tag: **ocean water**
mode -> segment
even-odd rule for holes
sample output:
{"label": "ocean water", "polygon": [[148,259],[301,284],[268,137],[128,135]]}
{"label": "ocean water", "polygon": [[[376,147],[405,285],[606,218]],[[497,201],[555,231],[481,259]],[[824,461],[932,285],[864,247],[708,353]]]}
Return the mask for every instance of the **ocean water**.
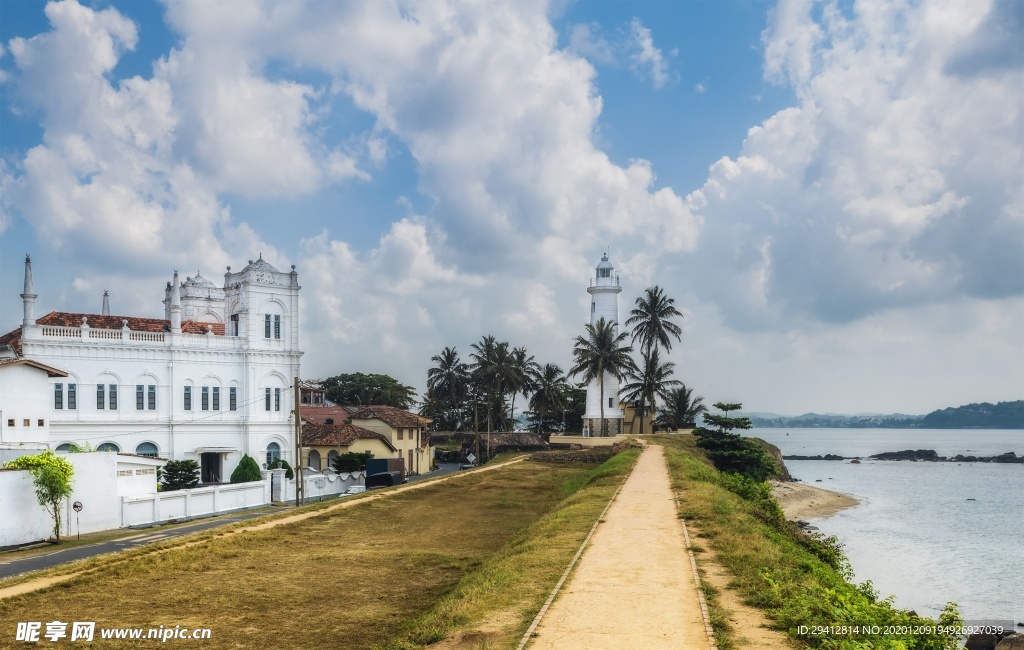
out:
{"label": "ocean water", "polygon": [[1024,621],[1024,464],[899,462],[866,460],[870,454],[909,449],[932,449],[942,456],[964,455],[989,456],[1011,451],[1024,456],[1024,431],[985,430],[801,429],[754,429],[746,433],[777,445],[784,454],[862,456],[861,465],[842,461],[785,461],[792,475],[808,484],[853,495],[862,503],[829,517],[810,521],[824,534],[838,536],[851,562],[857,583],[870,579],[883,596],[894,595],[896,605],[935,617],[948,601],[957,602],[965,621]]}

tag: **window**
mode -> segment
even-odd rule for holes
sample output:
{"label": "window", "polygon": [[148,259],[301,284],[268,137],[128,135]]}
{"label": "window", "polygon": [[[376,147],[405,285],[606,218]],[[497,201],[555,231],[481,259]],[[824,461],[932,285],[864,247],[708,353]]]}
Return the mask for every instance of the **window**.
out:
{"label": "window", "polygon": [[188,411],[192,410],[192,386],[184,386],[184,410]]}
{"label": "window", "polygon": [[23,426],[26,427],[26,428],[31,426],[30,423],[30,419],[26,419],[28,418],[24,419],[23,420]]}
{"label": "window", "polygon": [[37,421],[37,425],[38,427],[42,427],[45,426],[45,420],[43,419],[38,419]]}
{"label": "window", "polygon": [[69,410],[73,410],[77,408],[77,385],[73,383],[68,383],[68,403],[67,407]]}
{"label": "window", "polygon": [[613,398],[608,398],[608,408],[613,408]]}
{"label": "window", "polygon": [[11,418],[7,420],[8,427],[15,427],[15,419]]}
{"label": "window", "polygon": [[220,410],[220,387],[212,387],[212,410],[216,411]]}
{"label": "window", "polygon": [[201,407],[203,411],[209,410],[209,387],[203,386],[201,389]]}
{"label": "window", "polygon": [[265,388],[265,410],[270,412],[271,408],[271,388]]}
{"label": "window", "polygon": [[108,405],[110,410],[118,410],[117,396],[117,384],[112,384],[108,386]]}
{"label": "window", "polygon": [[404,438],[404,429],[398,427],[397,432],[397,439],[399,440],[403,440]]}
{"label": "window", "polygon": [[144,403],[145,385],[136,385],[136,410],[144,410]]}
{"label": "window", "polygon": [[158,450],[155,444],[146,442],[139,444],[136,448],[135,453],[138,455],[156,457],[158,454]]}
{"label": "window", "polygon": [[311,450],[308,455],[307,464],[312,470],[319,471],[321,470],[321,456],[317,450]]}
{"label": "window", "polygon": [[149,410],[156,410],[156,385],[148,385],[148,406]]}
{"label": "window", "polygon": [[231,328],[231,336],[239,336],[239,318],[238,314],[234,314],[230,316]]}
{"label": "window", "polygon": [[596,310],[596,305],[593,301],[591,304],[591,313],[594,314]]}
{"label": "window", "polygon": [[63,383],[55,383],[54,388],[54,408],[60,410],[58,409],[63,409]]}
{"label": "window", "polygon": [[100,444],[96,451],[105,452],[120,452],[120,448],[116,444],[107,442],[109,443]]}
{"label": "window", "polygon": [[271,338],[271,315],[266,313],[265,318],[265,338]]}
{"label": "window", "polygon": [[105,407],[105,386],[102,384],[97,384],[96,389],[96,396],[97,400],[96,407],[99,410],[103,410]]}
{"label": "window", "polygon": [[274,391],[275,400],[274,401],[275,411],[281,411],[281,388],[275,388]]}
{"label": "window", "polygon": [[229,410],[233,411],[237,410],[237,387],[229,387]]}
{"label": "window", "polygon": [[63,443],[55,448],[55,451],[60,452],[71,452],[71,443]]}
{"label": "window", "polygon": [[281,339],[281,315],[274,315],[274,339]]}
{"label": "window", "polygon": [[267,447],[266,453],[267,465],[268,467],[276,461],[281,458],[281,449],[277,442],[272,442]]}

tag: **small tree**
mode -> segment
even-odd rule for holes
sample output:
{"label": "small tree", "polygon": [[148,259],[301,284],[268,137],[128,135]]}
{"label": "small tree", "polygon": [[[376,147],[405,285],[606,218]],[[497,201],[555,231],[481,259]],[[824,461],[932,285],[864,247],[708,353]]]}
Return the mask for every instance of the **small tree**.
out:
{"label": "small tree", "polygon": [[198,462],[194,460],[187,459],[185,460],[173,460],[166,463],[163,468],[163,485],[165,490],[170,491],[193,488],[199,484],[200,476],[200,468]]}
{"label": "small tree", "polygon": [[231,474],[230,484],[253,482],[263,480],[259,466],[253,458],[246,454],[242,458],[238,465]]}
{"label": "small tree", "polygon": [[373,457],[372,452],[349,452],[341,454],[333,460],[333,469],[337,472],[356,472],[365,470],[367,460]]}
{"label": "small tree", "polygon": [[704,414],[704,421],[715,428],[698,427],[693,432],[698,439],[698,446],[708,451],[708,457],[720,471],[737,473],[762,483],[777,471],[776,465],[765,449],[753,441],[742,437],[737,433],[732,433],[733,429],[747,430],[751,428],[750,419],[743,417],[729,417],[728,412],[741,409],[741,404],[720,402],[713,405],[725,415]]}
{"label": "small tree", "polygon": [[268,465],[267,469],[270,470],[274,469],[283,468],[287,470],[285,475],[286,479],[290,480],[294,479],[294,473],[292,468],[286,460],[279,458],[273,462]]}
{"label": "small tree", "polygon": [[45,451],[40,454],[20,457],[6,464],[5,467],[13,469],[26,469],[32,472],[35,491],[39,504],[45,508],[54,521],[53,531],[56,542],[60,543],[61,521],[61,505],[72,493],[74,467],[66,459],[59,457],[51,451]]}

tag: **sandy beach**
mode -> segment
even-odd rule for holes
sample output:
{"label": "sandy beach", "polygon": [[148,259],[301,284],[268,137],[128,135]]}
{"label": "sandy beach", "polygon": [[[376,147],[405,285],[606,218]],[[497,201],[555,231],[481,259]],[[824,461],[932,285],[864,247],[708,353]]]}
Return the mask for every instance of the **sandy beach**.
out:
{"label": "sandy beach", "polygon": [[857,505],[859,501],[855,498],[848,495],[812,486],[799,482],[789,482],[771,481],[774,496],[789,520],[802,520],[827,517],[847,508]]}

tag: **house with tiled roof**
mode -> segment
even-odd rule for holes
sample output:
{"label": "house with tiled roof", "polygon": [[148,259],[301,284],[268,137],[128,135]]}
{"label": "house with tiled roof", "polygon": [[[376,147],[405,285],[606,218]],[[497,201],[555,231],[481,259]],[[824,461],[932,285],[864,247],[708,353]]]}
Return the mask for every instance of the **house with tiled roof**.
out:
{"label": "house with tiled roof", "polygon": [[396,450],[396,456],[404,460],[407,474],[418,474],[430,471],[433,462],[434,450],[430,443],[430,437],[426,427],[433,420],[395,407],[383,405],[368,405],[360,408],[351,418],[352,424],[385,435]]}
{"label": "house with tiled roof", "polygon": [[318,471],[331,468],[333,460],[341,454],[350,453],[371,453],[374,458],[383,458],[394,457],[399,450],[392,444],[386,436],[378,432],[342,422],[337,424],[302,424],[302,444],[303,466]]}
{"label": "house with tiled roof", "polygon": [[[180,282],[177,271],[163,290],[163,317],[111,315],[108,294],[104,294],[102,313],[50,312],[36,319],[31,260],[26,257],[22,324],[0,336],[0,359],[29,362],[49,368],[43,386],[46,416],[16,417],[16,422],[46,420],[48,431],[37,443],[60,452],[76,445],[171,459],[193,459],[200,463],[202,483],[225,482],[245,453],[262,463],[279,456],[293,462],[295,445],[291,383],[300,373],[298,278],[294,265],[290,272],[280,272],[261,257],[234,273],[229,266],[220,287],[198,273]],[[0,412],[13,414],[20,407],[14,391],[0,392]]]}

